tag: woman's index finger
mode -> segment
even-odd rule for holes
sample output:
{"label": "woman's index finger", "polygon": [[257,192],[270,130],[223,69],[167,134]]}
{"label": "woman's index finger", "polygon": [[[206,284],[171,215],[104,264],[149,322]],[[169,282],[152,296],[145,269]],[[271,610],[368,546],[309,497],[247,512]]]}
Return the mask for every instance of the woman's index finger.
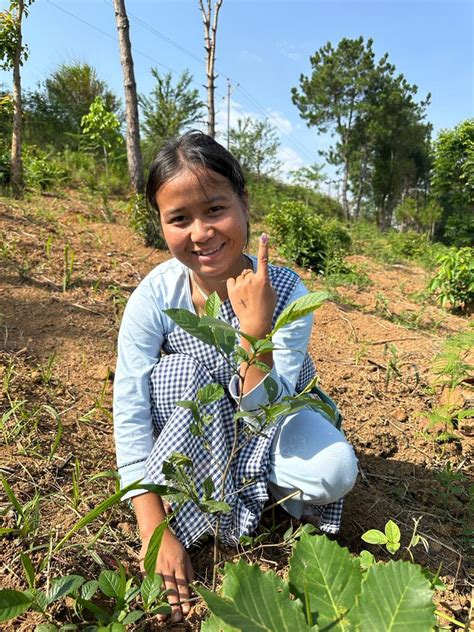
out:
{"label": "woman's index finger", "polygon": [[262,233],[259,242],[258,256],[257,275],[263,277],[268,278],[268,253],[269,249],[268,244],[268,236],[266,233]]}

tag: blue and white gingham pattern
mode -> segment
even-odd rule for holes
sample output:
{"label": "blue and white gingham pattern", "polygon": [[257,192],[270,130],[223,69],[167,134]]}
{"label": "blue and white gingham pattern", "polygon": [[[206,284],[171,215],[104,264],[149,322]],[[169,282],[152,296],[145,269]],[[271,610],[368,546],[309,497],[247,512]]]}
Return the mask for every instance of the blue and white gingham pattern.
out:
{"label": "blue and white gingham pattern", "polygon": [[[226,390],[232,375],[229,365],[215,349],[188,334],[178,327],[168,335],[163,347],[164,355],[156,365],[150,379],[153,424],[157,439],[146,464],[149,477],[157,484],[165,483],[166,479],[162,472],[163,462],[174,452],[184,453],[194,462],[193,478],[199,494],[205,480],[210,476],[214,483],[216,500],[220,499],[223,469],[233,441],[235,402],[227,393],[222,399],[206,407],[205,413],[211,416],[212,421],[206,428],[204,438],[193,436],[189,429],[193,417],[189,410],[175,405],[176,401],[194,399],[199,388],[213,382],[219,382]],[[221,516],[220,537],[224,543],[235,544],[241,536],[249,533],[257,527],[263,506],[268,497],[269,451],[277,426],[273,426],[250,439],[244,431],[244,423],[240,420],[238,428],[238,445],[243,445],[233,462],[230,473],[225,482],[225,500],[231,505],[232,511]],[[211,515],[201,513],[193,503],[188,502],[181,508],[174,521],[173,528],[184,546],[189,546],[205,532],[212,532],[211,526],[215,520]],[[269,265],[270,280],[278,295],[274,318],[274,322],[285,307],[299,279],[292,270]],[[339,530],[342,508],[342,500],[319,508],[307,508],[310,512],[320,516],[320,529],[334,534]],[[313,362],[307,354],[295,390],[302,390],[315,373]],[[240,326],[228,300],[221,305],[220,317],[235,327]],[[210,447],[211,456],[204,443]]]}

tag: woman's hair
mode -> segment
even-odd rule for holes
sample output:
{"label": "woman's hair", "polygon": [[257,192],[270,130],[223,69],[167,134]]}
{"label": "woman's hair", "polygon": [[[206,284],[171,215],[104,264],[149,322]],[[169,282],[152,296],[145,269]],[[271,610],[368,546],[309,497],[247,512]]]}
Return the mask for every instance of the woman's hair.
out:
{"label": "woman's hair", "polygon": [[147,201],[159,214],[159,210],[155,197],[160,188],[168,181],[186,168],[196,169],[203,168],[213,171],[227,178],[236,194],[243,199],[245,195],[245,179],[241,167],[232,154],[210,136],[198,130],[192,130],[177,138],[169,140],[159,152],[150,167],[146,190]]}

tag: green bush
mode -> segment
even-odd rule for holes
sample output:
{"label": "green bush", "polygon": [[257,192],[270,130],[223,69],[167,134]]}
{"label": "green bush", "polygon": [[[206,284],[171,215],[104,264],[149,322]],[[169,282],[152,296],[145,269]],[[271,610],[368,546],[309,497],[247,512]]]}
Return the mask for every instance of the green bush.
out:
{"label": "green bush", "polygon": [[399,256],[403,259],[413,259],[421,257],[426,250],[428,244],[426,236],[412,230],[409,230],[405,232],[392,231],[387,235],[389,244],[395,256]]}
{"label": "green bush", "polygon": [[26,186],[44,191],[48,191],[54,189],[67,182],[69,178],[67,170],[57,157],[48,152],[43,151],[36,147],[25,148],[23,161]]}
{"label": "green bush", "polygon": [[336,219],[327,220],[319,215],[315,214],[309,207],[300,202],[291,202],[287,201],[278,205],[274,204],[266,219],[272,230],[278,249],[287,259],[320,272],[324,272],[328,260],[332,257],[348,251],[351,244],[351,238],[349,233],[342,223]]}
{"label": "green bush", "polygon": [[446,222],[443,235],[443,242],[450,246],[463,247],[473,246],[474,240],[474,209],[471,207],[470,212],[456,214],[450,215]]}
{"label": "green bush", "polygon": [[467,311],[473,308],[474,302],[474,249],[467,247],[459,249],[452,248],[445,254],[438,258],[438,263],[440,267],[437,273],[430,282],[428,286],[430,293],[434,294],[443,307],[448,301],[453,308],[457,308]]}
{"label": "green bush", "polygon": [[0,185],[7,185],[10,181],[10,155],[8,151],[3,151],[5,152],[0,152]]}

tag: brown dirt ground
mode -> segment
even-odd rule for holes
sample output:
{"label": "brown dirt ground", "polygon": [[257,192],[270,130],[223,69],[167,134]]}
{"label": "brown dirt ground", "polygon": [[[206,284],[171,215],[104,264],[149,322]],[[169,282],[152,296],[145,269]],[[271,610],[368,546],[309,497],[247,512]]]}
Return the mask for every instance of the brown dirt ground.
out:
{"label": "brown dirt ground", "polygon": [[[19,203],[0,197],[0,375],[4,384],[0,414],[10,410],[12,402],[24,402],[4,423],[0,451],[1,471],[23,505],[40,493],[39,517],[23,537],[3,536],[0,557],[3,587],[25,588],[19,553],[30,548],[35,565],[44,560],[49,541],[56,542],[77,519],[115,490],[113,478],[90,479],[91,475],[115,468],[112,434],[111,401],[116,336],[124,302],[142,277],[154,266],[167,258],[167,253],[146,248],[125,223],[124,203],[114,202],[117,223],[107,223],[100,211],[100,202],[87,194],[71,191],[65,197],[36,196]],[[345,417],[344,428],[359,457],[361,475],[345,503],[344,526],[337,540],[355,553],[364,548],[360,535],[369,528],[383,528],[388,518],[396,521],[402,529],[402,545],[408,545],[415,518],[421,518],[419,529],[430,545],[427,552],[420,545],[414,552],[417,561],[440,573],[449,588],[435,598],[440,609],[464,623],[469,616],[470,575],[473,569],[468,557],[469,529],[469,481],[473,450],[472,421],[455,430],[454,439],[438,444],[426,431],[423,414],[440,404],[441,392],[432,385],[431,363],[446,337],[468,328],[467,319],[444,311],[422,298],[427,273],[411,265],[386,266],[366,257],[353,256],[351,262],[366,271],[373,284],[366,288],[340,287],[338,302],[328,302],[316,313],[311,348],[324,387],[337,401]],[[136,573],[138,540],[133,515],[124,505],[78,533],[37,577],[41,586],[47,576],[78,572],[92,579],[102,565],[113,566],[117,558]],[[248,558],[284,574],[289,552],[283,547],[265,547],[246,554]],[[384,385],[388,358],[383,351],[387,341],[397,346],[401,376]],[[208,548],[194,560],[198,578],[206,582],[211,570],[211,552]],[[205,608],[197,604],[185,624],[168,626],[175,630],[198,630]],[[448,465],[461,479],[448,494],[437,477]],[[7,629],[30,630],[42,619],[38,614],[28,612]],[[74,256],[70,287],[63,291],[65,260],[64,250],[67,242]],[[277,529],[268,542],[279,542],[291,520],[280,512],[276,513]],[[56,452],[49,457],[58,425],[53,410],[59,413],[64,429]],[[456,394],[460,406],[471,407],[472,390],[467,386]],[[77,501],[73,503],[73,475],[77,458],[79,487]],[[3,515],[3,527],[14,527],[16,516],[11,510]],[[67,622],[67,610],[61,604],[54,613],[55,620]],[[318,286],[310,272],[301,271],[310,287]],[[164,628],[149,620],[138,629]],[[375,555],[384,560],[389,555],[378,549]],[[222,551],[231,560],[236,551]],[[271,527],[269,513],[263,523]],[[1,507],[9,506],[4,494]]]}

